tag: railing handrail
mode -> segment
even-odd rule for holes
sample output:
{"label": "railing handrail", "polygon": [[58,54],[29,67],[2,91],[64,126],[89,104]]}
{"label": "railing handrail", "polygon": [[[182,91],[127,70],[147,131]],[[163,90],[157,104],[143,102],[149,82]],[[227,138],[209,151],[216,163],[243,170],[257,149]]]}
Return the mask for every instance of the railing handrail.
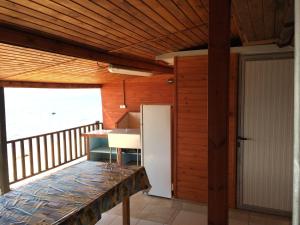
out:
{"label": "railing handrail", "polygon": [[95,122],[90,124],[88,124],[84,125],[75,127],[62,130],[55,131],[47,133],[31,136],[17,139],[7,141],[7,144],[13,143],[14,142],[25,141],[25,140],[37,138],[50,135],[54,134],[68,131],[81,128],[84,127],[94,125],[98,125],[102,124],[103,126],[103,123],[98,121]]}

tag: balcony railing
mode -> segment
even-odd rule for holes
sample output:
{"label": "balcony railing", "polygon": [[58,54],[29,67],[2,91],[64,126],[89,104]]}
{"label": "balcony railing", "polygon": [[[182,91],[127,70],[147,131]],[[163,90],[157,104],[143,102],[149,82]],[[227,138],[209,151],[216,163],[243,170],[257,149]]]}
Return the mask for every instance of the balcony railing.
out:
{"label": "balcony railing", "polygon": [[81,126],[44,134],[8,141],[7,144],[8,159],[9,175],[9,183],[12,184],[36,175],[86,156],[86,152],[87,144],[85,139],[80,134],[97,129],[102,129],[102,123],[98,122],[95,123]]}

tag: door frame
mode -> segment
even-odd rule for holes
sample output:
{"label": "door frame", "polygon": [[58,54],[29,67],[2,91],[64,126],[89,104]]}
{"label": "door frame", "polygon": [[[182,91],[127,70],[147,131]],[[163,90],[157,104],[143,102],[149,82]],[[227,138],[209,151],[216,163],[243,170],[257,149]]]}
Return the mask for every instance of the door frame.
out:
{"label": "door frame", "polygon": [[[245,92],[244,94],[245,86],[245,66],[246,62],[251,61],[269,60],[284,59],[290,59],[294,58],[293,52],[288,52],[284,53],[274,53],[241,55],[239,61],[239,65],[238,88],[238,115],[237,136],[244,137],[243,130],[244,126],[243,122],[244,108],[245,101],[244,103]],[[237,208],[259,212],[272,214],[284,216],[292,216],[292,212],[285,211],[268,208],[248,205],[243,203],[243,184],[242,186],[243,172],[243,141],[239,141],[237,137]]]}

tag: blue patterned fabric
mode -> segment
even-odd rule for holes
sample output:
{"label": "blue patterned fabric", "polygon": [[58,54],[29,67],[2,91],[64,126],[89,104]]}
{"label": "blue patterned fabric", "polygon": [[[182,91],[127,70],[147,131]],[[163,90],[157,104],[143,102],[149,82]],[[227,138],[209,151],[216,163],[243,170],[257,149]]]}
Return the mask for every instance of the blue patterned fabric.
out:
{"label": "blue patterned fabric", "polygon": [[101,214],[110,209],[122,201],[124,197],[132,195],[142,190],[150,189],[149,181],[144,168],[135,166],[121,167],[116,164],[110,164],[99,162],[89,161],[85,161],[57,172],[49,176],[23,186],[0,197],[0,225],[48,225],[52,224],[59,225],[94,225],[97,221],[101,219]]}

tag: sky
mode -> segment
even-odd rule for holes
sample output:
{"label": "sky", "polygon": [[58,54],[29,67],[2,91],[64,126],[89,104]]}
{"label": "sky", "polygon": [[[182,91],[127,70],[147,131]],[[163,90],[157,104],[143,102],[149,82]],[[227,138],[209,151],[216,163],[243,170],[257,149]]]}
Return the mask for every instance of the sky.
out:
{"label": "sky", "polygon": [[84,125],[98,121],[102,122],[102,102],[100,89],[50,89],[28,88],[5,88],[6,125],[7,133],[7,140],[11,140],[19,138],[31,136],[74,127]]}

